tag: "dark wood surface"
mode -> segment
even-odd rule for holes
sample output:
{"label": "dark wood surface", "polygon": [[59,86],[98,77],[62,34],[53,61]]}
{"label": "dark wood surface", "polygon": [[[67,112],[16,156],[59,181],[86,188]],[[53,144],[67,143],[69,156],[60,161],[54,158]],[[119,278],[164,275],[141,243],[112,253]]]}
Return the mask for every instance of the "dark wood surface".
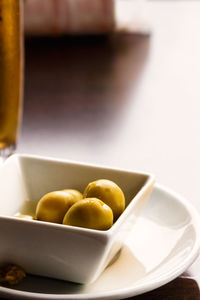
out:
{"label": "dark wood surface", "polygon": [[[184,196],[200,211],[199,192],[199,173],[200,161],[199,157],[200,149],[199,138],[200,120],[199,116],[200,106],[200,89],[199,84],[200,72],[200,35],[198,34],[200,26],[199,16],[200,6],[197,1],[160,3],[156,1],[150,9],[150,23],[152,27],[150,34],[143,35],[131,34],[118,34],[107,37],[66,37],[26,39],[25,97],[24,106],[24,116],[18,148],[18,152],[36,154],[133,169],[140,169],[154,173],[158,181],[176,190]],[[198,259],[184,274],[171,282],[155,290],[133,298],[137,300],[200,300],[199,286],[200,272],[200,263]]]}

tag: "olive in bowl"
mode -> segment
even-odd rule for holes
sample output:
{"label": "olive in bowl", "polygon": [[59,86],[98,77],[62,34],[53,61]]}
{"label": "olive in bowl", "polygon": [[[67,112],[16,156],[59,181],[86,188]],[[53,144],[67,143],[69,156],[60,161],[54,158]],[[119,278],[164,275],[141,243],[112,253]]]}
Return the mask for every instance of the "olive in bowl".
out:
{"label": "olive in bowl", "polygon": [[67,190],[56,191],[50,192],[44,195],[39,201],[36,208],[36,219],[39,220],[48,222],[59,223],[61,224],[63,220],[64,216],[70,207],[81,198],[78,193],[80,192],[73,190],[73,192],[69,192],[71,191],[66,189]]}
{"label": "olive in bowl", "polygon": [[124,194],[120,187],[114,182],[110,180],[104,179],[100,179],[89,183],[86,188],[83,194],[84,198],[91,197],[95,197],[101,200],[108,205],[112,209],[114,217],[114,220],[118,220],[116,219],[121,215],[125,208],[125,199]]}
{"label": "olive in bowl", "polygon": [[71,207],[66,213],[63,220],[63,224],[66,225],[76,226],[93,229],[100,230],[108,230],[113,224],[113,213],[111,208],[103,202],[100,200],[96,198],[86,198],[82,200],[77,202],[73,205]]}

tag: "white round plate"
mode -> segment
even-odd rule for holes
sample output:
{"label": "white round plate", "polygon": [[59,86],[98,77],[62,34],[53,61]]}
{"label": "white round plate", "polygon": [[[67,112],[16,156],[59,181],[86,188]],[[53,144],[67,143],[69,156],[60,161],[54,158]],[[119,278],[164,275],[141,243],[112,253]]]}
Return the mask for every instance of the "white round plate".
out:
{"label": "white round plate", "polygon": [[200,222],[199,215],[189,202],[170,190],[160,185],[156,184],[145,209],[130,233],[124,246],[117,260],[105,270],[98,280],[94,283],[89,285],[82,285],[51,279],[28,275],[20,285],[10,288],[0,287],[0,296],[9,298],[50,300],[55,299],[77,300],[88,299],[122,299],[137,295],[154,289],[174,279],[186,270],[198,256],[200,247]]}

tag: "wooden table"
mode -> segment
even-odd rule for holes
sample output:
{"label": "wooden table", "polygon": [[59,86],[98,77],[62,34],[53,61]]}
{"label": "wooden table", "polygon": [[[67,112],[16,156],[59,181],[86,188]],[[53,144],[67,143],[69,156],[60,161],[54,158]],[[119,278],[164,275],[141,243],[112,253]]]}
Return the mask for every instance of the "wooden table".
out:
{"label": "wooden table", "polygon": [[[177,191],[185,197],[200,211],[199,190],[200,148],[200,33],[200,1],[154,1],[147,3],[146,9],[150,27],[150,34],[118,34],[108,37],[67,37],[48,39],[26,39],[26,62],[24,116],[20,139],[18,147],[18,152],[44,155],[124,168],[144,170],[155,174],[157,181]],[[200,299],[199,287],[200,279],[200,260],[198,259],[184,274],[170,283],[156,290],[134,298],[138,300],[152,299],[173,300],[181,299],[188,300],[195,300]]]}

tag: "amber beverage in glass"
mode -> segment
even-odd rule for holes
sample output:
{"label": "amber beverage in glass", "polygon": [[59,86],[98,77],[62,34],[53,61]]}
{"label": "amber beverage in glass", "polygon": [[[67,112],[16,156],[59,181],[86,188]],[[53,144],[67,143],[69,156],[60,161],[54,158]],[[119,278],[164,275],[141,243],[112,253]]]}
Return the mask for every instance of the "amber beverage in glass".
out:
{"label": "amber beverage in glass", "polygon": [[0,0],[0,158],[9,156],[15,149],[17,142],[19,127],[21,121],[22,109],[23,87],[23,43],[22,4],[21,0]]}

